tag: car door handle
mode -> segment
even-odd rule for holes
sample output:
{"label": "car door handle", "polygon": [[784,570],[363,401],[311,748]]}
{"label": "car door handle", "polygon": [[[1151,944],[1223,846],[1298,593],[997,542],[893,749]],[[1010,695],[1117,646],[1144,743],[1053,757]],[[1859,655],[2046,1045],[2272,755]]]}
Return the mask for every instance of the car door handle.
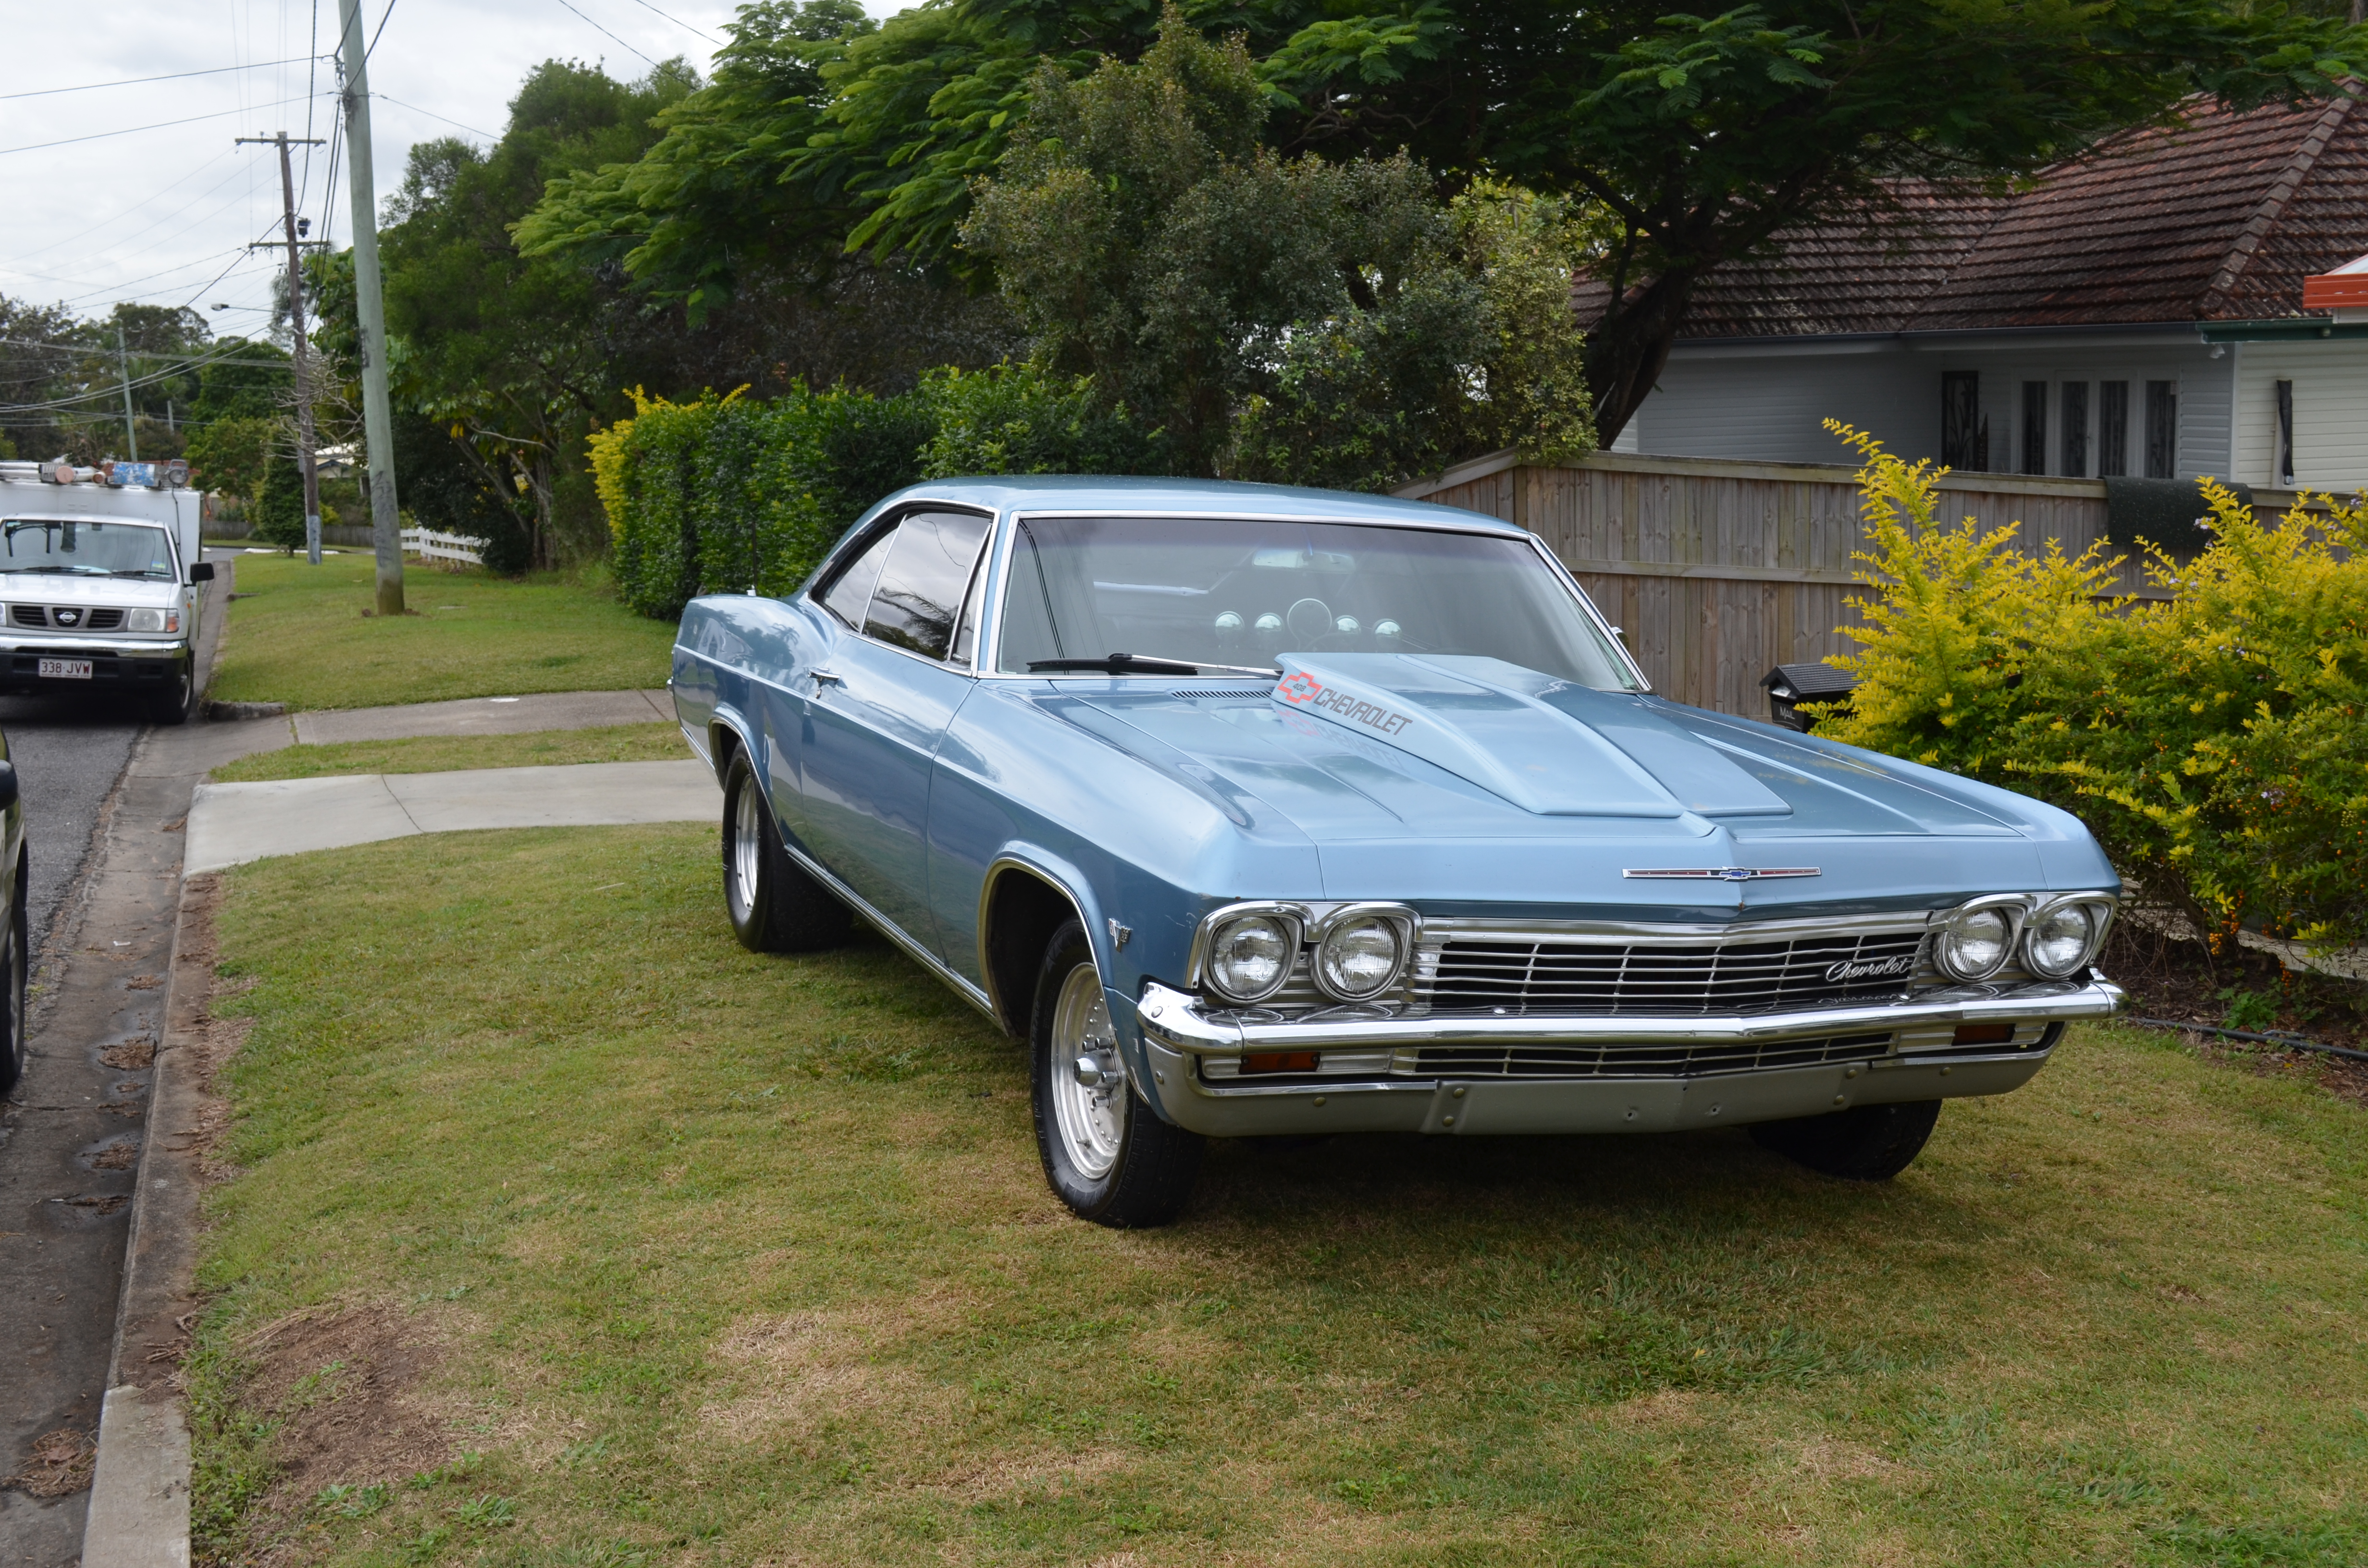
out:
{"label": "car door handle", "polygon": [[815,695],[820,695],[825,686],[844,686],[843,678],[833,673],[825,670],[810,671],[810,678],[814,682]]}

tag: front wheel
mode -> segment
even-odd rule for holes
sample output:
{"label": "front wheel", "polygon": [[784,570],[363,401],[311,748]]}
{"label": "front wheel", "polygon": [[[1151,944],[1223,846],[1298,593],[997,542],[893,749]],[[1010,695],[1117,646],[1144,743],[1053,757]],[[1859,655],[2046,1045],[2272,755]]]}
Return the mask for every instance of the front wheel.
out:
{"label": "front wheel", "polygon": [[1197,1179],[1204,1142],[1198,1135],[1162,1120],[1133,1090],[1085,927],[1072,919],[1050,941],[1037,983],[1031,1019],[1031,1085],[1035,1128],[1048,1181],[1060,1199],[1079,1217],[1113,1228],[1143,1228],[1170,1223],[1183,1209]]}
{"label": "front wheel", "polygon": [[736,937],[753,952],[794,952],[816,950],[841,945],[849,934],[849,910],[788,855],[746,749],[736,750],[726,773],[722,829],[722,859],[727,914]]}
{"label": "front wheel", "polygon": [[169,683],[165,691],[149,699],[149,716],[152,722],[161,726],[175,726],[184,724],[189,717],[195,702],[194,667],[192,664],[182,665]]}
{"label": "front wheel", "polygon": [[1907,1167],[1920,1153],[1935,1127],[1942,1102],[1931,1101],[1861,1106],[1827,1114],[1751,1125],[1749,1131],[1759,1145],[1822,1174],[1850,1180],[1875,1182],[1890,1179]]}

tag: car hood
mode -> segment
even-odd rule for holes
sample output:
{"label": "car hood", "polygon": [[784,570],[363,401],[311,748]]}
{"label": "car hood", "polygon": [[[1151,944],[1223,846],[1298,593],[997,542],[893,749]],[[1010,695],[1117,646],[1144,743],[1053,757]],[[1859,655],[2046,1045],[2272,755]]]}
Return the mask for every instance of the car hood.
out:
{"label": "car hood", "polygon": [[[1287,819],[1317,846],[1329,896],[1561,903],[1605,881],[1640,908],[1884,904],[1985,887],[2113,886],[2112,872],[2076,821],[2038,802],[1873,754],[1637,694],[1598,691],[1492,659],[1442,654],[1287,655],[1273,690],[1213,685],[1156,692],[1125,682],[1091,694],[1048,697],[1071,720],[1159,769],[1236,800],[1235,809]],[[1814,879],[1637,879],[1632,871],[1736,869],[1815,870]]]}
{"label": "car hood", "polygon": [[49,604],[87,604],[97,606],[142,607],[169,605],[176,602],[180,585],[165,579],[115,578],[0,571],[0,601]]}

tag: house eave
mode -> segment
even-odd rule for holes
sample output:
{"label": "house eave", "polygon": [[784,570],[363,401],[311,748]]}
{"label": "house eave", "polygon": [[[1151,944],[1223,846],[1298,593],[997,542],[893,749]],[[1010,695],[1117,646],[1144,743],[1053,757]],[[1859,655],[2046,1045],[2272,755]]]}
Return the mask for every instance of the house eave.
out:
{"label": "house eave", "polygon": [[2202,335],[2206,328],[2237,324],[2208,324],[2193,321],[2046,325],[1959,329],[1916,329],[1880,333],[1804,334],[1679,339],[1672,347],[1672,355],[1691,358],[1766,357],[1807,352],[1832,354],[1875,354],[1888,352],[1947,352],[2004,346],[2018,341],[2044,341],[2052,347],[2110,347],[2143,340],[2201,342],[2221,340]]}

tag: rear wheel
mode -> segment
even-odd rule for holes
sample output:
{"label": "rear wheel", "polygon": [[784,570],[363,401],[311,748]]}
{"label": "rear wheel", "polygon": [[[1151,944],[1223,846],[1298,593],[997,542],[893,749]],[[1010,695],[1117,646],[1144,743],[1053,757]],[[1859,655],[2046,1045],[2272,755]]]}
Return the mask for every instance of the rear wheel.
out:
{"label": "rear wheel", "polygon": [[1166,1225],[1183,1210],[1197,1178],[1204,1143],[1199,1136],[1162,1120],[1132,1088],[1095,960],[1082,926],[1073,919],[1054,933],[1039,973],[1031,1018],[1031,1083],[1035,1125],[1047,1180],[1063,1201],[1082,1218],[1116,1229]]}
{"label": "rear wheel", "polygon": [[851,922],[848,908],[788,854],[746,749],[736,751],[726,771],[722,837],[722,858],[727,914],[736,937],[753,952],[791,952],[817,950],[844,943]]}
{"label": "rear wheel", "polygon": [[1918,1156],[1934,1129],[1942,1102],[1931,1101],[1861,1106],[1824,1115],[1755,1124],[1748,1131],[1762,1147],[1820,1173],[1850,1180],[1885,1181],[1902,1172]]}

